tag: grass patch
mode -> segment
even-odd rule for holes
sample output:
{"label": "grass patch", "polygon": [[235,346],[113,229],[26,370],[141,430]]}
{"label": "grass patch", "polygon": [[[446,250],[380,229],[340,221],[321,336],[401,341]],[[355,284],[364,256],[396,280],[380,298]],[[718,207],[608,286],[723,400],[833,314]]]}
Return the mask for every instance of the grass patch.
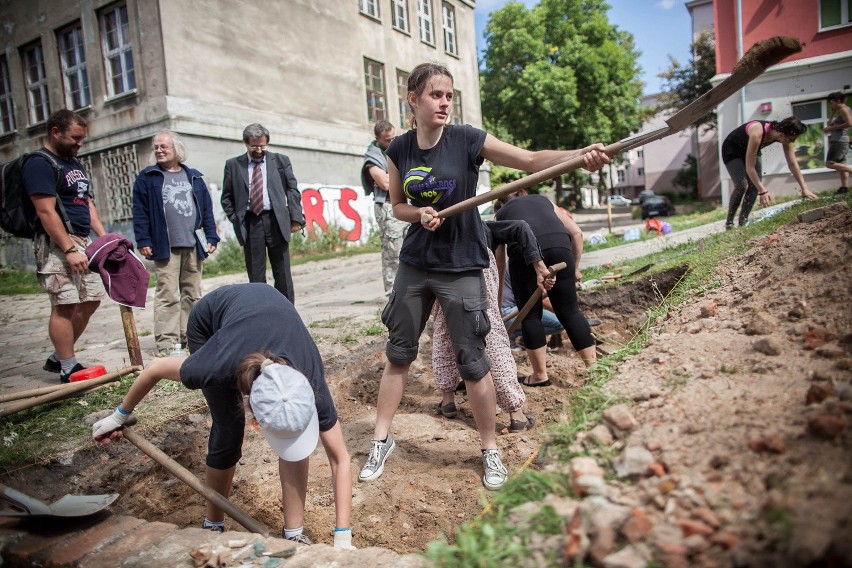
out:
{"label": "grass patch", "polygon": [[[129,389],[136,375],[127,375],[121,378],[119,385],[102,388],[81,397],[74,397],[38,406],[4,417],[0,421],[0,471],[8,472],[35,464],[61,460],[63,455],[72,454],[95,444],[91,437],[91,426],[84,423],[83,419],[90,414],[105,409],[114,409]],[[200,390],[188,390],[176,381],[161,381],[134,413],[139,420],[140,427],[149,427],[166,421],[177,415],[198,407],[206,408]]]}
{"label": "grass patch", "polygon": [[[551,427],[548,439],[540,450],[559,462],[566,462],[579,453],[574,445],[578,432],[589,429],[599,422],[602,412],[608,407],[622,401],[604,388],[624,359],[641,351],[647,344],[651,324],[688,299],[721,285],[715,271],[717,266],[727,264],[727,259],[741,254],[753,246],[751,242],[754,238],[770,234],[782,226],[793,221],[798,213],[828,204],[824,199],[816,202],[799,203],[760,222],[734,231],[713,235],[696,244],[689,244],[630,261],[630,266],[638,267],[653,262],[655,273],[685,263],[689,268],[678,283],[665,298],[661,293],[659,303],[647,311],[647,324],[621,349],[601,359],[588,370],[588,381],[572,393],[564,409],[565,419]],[[454,544],[440,539],[429,544],[426,554],[438,567],[453,566],[476,567],[496,565],[527,565],[531,557],[541,553],[540,545],[531,550],[527,545],[530,533],[551,534],[556,525],[564,527],[564,520],[555,519],[542,508],[533,516],[528,527],[518,526],[517,514],[509,521],[509,511],[525,503],[541,501],[547,494],[570,495],[564,475],[554,475],[526,470],[519,475],[512,476],[504,488],[493,495],[493,499],[480,519],[459,528]],[[787,542],[788,521],[783,511],[773,511],[763,520],[777,529],[781,547]],[[672,387],[679,387],[689,377],[673,377]],[[544,559],[544,565],[556,565],[561,559]],[[603,463],[609,478],[613,474],[610,463]]]}
{"label": "grass patch", "polygon": [[0,269],[0,295],[32,294],[41,293],[42,290],[39,284],[34,270],[29,271],[25,270],[6,268]]}

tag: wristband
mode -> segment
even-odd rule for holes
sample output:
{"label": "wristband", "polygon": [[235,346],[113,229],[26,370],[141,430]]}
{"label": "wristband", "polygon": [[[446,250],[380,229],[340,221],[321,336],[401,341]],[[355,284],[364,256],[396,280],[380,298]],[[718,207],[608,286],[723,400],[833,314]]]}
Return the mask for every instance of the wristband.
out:
{"label": "wristband", "polygon": [[351,528],[336,528],[335,527],[334,532],[351,532]]}
{"label": "wristband", "polygon": [[762,196],[768,194],[768,191],[764,191],[766,192],[758,193],[758,196]]}
{"label": "wristband", "polygon": [[122,409],[120,404],[119,404],[116,409],[119,414],[126,416],[131,414],[133,412],[131,411],[125,411]]}
{"label": "wristband", "polygon": [[76,252],[76,245],[73,245],[73,243],[70,247],[63,251],[64,254],[69,254],[72,252]]}

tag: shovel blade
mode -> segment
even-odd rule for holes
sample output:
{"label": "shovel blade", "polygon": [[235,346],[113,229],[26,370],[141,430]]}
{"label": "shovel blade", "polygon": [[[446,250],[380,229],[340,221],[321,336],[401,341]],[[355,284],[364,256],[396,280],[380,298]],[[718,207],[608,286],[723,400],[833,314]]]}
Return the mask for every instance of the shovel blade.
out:
{"label": "shovel blade", "polygon": [[87,495],[76,496],[66,495],[50,505],[4,485],[0,485],[0,498],[11,505],[13,509],[0,511],[0,516],[11,517],[78,517],[87,516],[99,512],[111,504],[118,498],[119,494]]}

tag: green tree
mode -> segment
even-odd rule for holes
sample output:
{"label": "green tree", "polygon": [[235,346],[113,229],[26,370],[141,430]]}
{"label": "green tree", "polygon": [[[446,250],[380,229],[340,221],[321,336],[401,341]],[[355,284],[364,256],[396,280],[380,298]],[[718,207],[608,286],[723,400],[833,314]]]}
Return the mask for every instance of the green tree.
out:
{"label": "green tree", "polygon": [[684,161],[682,167],[676,174],[672,180],[674,185],[688,190],[694,196],[698,197],[698,166],[696,158],[693,154],[688,154]]}
{"label": "green tree", "polygon": [[[661,104],[658,110],[679,109],[684,107],[708,91],[712,88],[711,79],[715,74],[715,55],[714,36],[712,31],[706,30],[701,32],[691,46],[691,54],[689,62],[685,65],[681,65],[676,59],[669,55],[670,67],[658,76],[664,80],[662,93],[659,98]],[[717,125],[717,118],[715,113],[709,113],[696,122],[696,126],[702,125],[709,130],[715,129]]]}
{"label": "green tree", "polygon": [[[560,148],[581,148],[595,141],[611,142],[626,136],[638,127],[638,101],[642,87],[638,77],[639,69],[632,35],[610,24],[607,17],[608,5],[602,0],[543,0],[530,10],[518,2],[511,2],[491,13],[485,32],[486,48],[483,56],[481,74],[483,115],[488,123],[500,125],[519,144],[533,150]],[[586,177],[575,171],[569,177],[579,203],[579,184]],[[556,179],[557,202],[562,202],[562,179]]]}

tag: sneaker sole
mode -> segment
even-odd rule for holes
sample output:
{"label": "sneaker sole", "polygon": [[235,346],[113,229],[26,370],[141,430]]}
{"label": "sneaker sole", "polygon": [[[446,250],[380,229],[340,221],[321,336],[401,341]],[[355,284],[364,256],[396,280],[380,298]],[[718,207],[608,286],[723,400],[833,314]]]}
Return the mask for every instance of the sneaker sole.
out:
{"label": "sneaker sole", "polygon": [[488,483],[485,476],[483,476],[482,481],[485,488],[492,491],[497,490],[501,488],[505,485],[506,481],[506,480],[503,481],[499,484],[493,485]]}
{"label": "sneaker sole", "polygon": [[359,474],[359,481],[371,481],[376,479],[382,475],[384,468],[384,464],[393,452],[395,449],[395,441],[393,441],[390,448],[385,456],[384,460],[380,463],[379,467],[371,476],[365,477]]}

